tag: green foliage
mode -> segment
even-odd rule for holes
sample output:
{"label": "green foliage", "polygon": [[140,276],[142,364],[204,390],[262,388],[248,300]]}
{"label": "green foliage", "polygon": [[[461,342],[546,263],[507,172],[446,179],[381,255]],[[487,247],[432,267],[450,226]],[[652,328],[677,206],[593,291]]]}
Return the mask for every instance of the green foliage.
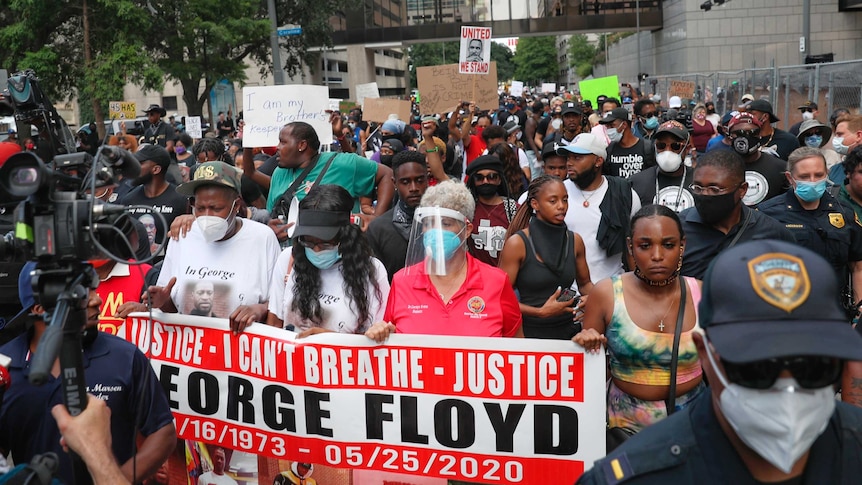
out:
{"label": "green foliage", "polygon": [[440,42],[416,44],[410,45],[407,52],[410,64],[410,85],[414,88],[418,87],[416,76],[416,68],[421,67],[457,63],[459,59],[460,42],[455,41],[450,42]]}
{"label": "green foliage", "polygon": [[542,82],[555,82],[558,76],[559,66],[557,55],[555,36],[545,36],[543,37],[523,37],[519,39],[517,48],[513,59],[515,66],[514,78],[531,85],[538,85]]}
{"label": "green foliage", "polygon": [[569,43],[569,52],[570,66],[580,69],[583,64],[592,64],[595,58],[597,50],[596,46],[588,42],[586,35],[581,34],[571,36]]}
{"label": "green foliage", "polygon": [[576,74],[582,79],[586,78],[592,74],[593,70],[593,64],[590,62],[585,62],[576,66]]}
{"label": "green foliage", "polygon": [[490,60],[496,62],[497,76],[498,82],[504,82],[512,80],[515,72],[514,55],[510,49],[506,46],[493,41],[491,45]]}

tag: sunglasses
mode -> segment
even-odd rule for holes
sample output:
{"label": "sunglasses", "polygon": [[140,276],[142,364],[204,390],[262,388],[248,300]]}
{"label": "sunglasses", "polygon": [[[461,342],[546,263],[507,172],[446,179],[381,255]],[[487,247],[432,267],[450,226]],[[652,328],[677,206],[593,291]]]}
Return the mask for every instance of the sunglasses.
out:
{"label": "sunglasses", "polygon": [[665,150],[669,146],[671,150],[675,152],[679,152],[684,146],[684,144],[677,142],[673,142],[669,144],[664,142],[660,142],[656,141],[655,144],[656,149],[661,150]]}
{"label": "sunglasses", "polygon": [[799,356],[795,357],[777,358],[742,364],[736,364],[721,360],[728,380],[747,388],[758,389],[767,389],[773,386],[779,376],[784,369],[789,370],[800,387],[808,389],[819,389],[834,384],[840,378],[843,366],[842,360],[836,358],[809,356]]}
{"label": "sunglasses", "polygon": [[803,112],[811,112],[814,111],[810,108],[801,108],[800,111]]}
{"label": "sunglasses", "polygon": [[497,173],[493,173],[486,175],[476,173],[472,176],[475,182],[482,183],[486,181],[491,182],[495,182],[500,180],[500,175]]}
{"label": "sunglasses", "polygon": [[296,238],[298,244],[303,247],[312,249],[317,251],[329,250],[338,247],[338,242],[328,241],[330,242],[312,241],[303,236],[300,236]]}

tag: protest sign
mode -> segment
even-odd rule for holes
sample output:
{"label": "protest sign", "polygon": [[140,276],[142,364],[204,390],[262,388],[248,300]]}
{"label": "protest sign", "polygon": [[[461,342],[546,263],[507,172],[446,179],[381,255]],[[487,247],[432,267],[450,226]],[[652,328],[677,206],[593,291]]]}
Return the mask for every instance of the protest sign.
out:
{"label": "protest sign", "polygon": [[201,116],[185,116],[185,128],[187,133],[193,138],[197,139],[202,137],[202,131]]}
{"label": "protest sign", "polygon": [[609,77],[597,78],[579,82],[579,89],[581,94],[582,100],[590,100],[595,110],[601,112],[601,107],[597,105],[597,97],[601,95],[615,98],[619,96],[619,86],[617,76],[607,76]]}
{"label": "protest sign", "polygon": [[228,320],[155,312],[151,323],[146,313],[132,314],[119,333],[147,354],[165,390],[175,418],[178,436],[278,460],[292,460],[339,468],[356,468],[489,483],[570,484],[605,452],[605,356],[586,354],[569,341],[434,336],[393,334],[383,346],[360,335],[325,333],[298,340],[292,332],[258,324],[235,336],[229,329]]}
{"label": "protest sign", "polygon": [[669,86],[668,95],[668,99],[673,96],[678,96],[682,99],[693,99],[696,87],[696,83],[691,81],[687,81],[671,80]]}
{"label": "protest sign", "polygon": [[378,85],[375,81],[371,83],[362,84],[358,84],[355,86],[356,96],[356,103],[360,106],[364,106],[364,102],[365,98],[380,98],[379,92]]}
{"label": "protest sign", "polygon": [[482,27],[462,26],[460,38],[459,73],[464,74],[488,74],[490,69],[491,28],[487,27]]}
{"label": "protest sign", "polygon": [[522,81],[512,81],[510,89],[510,95],[517,97],[521,97],[523,94],[524,85]]}
{"label": "protest sign", "polygon": [[390,114],[396,114],[399,120],[407,122],[411,119],[411,110],[412,106],[410,101],[404,100],[381,98],[366,98],[363,112],[363,120],[370,121],[384,122],[388,119]]}
{"label": "protest sign", "polygon": [[113,120],[116,119],[123,119],[134,120],[137,116],[136,102],[118,101],[111,101],[109,104],[109,119]]}
{"label": "protest sign", "polygon": [[555,83],[542,83],[541,90],[544,93],[553,93],[555,92],[557,87]]}
{"label": "protest sign", "polygon": [[433,114],[445,112],[454,109],[463,101],[469,101],[473,100],[480,109],[491,110],[497,110],[499,103],[497,88],[497,80],[496,63],[491,61],[489,73],[485,75],[472,75],[460,74],[458,64],[418,67],[417,72],[418,87],[422,94],[422,101],[420,105],[420,111],[424,114]]}
{"label": "protest sign", "polygon": [[306,122],[314,128],[322,146],[332,143],[332,127],[329,121],[329,95],[327,87],[310,85],[284,85],[282,86],[248,86],[243,88],[243,112],[245,124],[243,135],[243,147],[269,147],[278,145],[278,135],[284,125],[296,121]]}

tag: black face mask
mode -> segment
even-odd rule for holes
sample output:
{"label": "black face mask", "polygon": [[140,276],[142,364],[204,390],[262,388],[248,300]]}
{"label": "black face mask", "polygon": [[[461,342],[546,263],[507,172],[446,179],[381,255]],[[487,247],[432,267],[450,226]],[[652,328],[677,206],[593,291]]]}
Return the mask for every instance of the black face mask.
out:
{"label": "black face mask", "polygon": [[487,198],[496,195],[498,192],[499,185],[487,183],[475,186],[475,189],[478,196]]}
{"label": "black face mask", "polygon": [[576,178],[569,177],[580,189],[584,189],[587,187],[595,180],[598,169],[596,166],[592,166],[590,170],[579,174]]}
{"label": "black face mask", "polygon": [[693,194],[695,206],[703,222],[709,224],[714,224],[721,221],[731,213],[737,203],[734,199],[736,189],[725,194],[712,196]]}
{"label": "black face mask", "polygon": [[760,146],[760,140],[756,137],[738,136],[732,140],[732,146],[735,152],[743,156],[746,156],[758,150]]}
{"label": "black face mask", "polygon": [[391,168],[392,164],[392,160],[394,156],[395,155],[385,155],[381,154],[380,157],[380,163],[384,165]]}
{"label": "black face mask", "polygon": [[707,113],[710,114],[715,114],[715,109],[707,109]]}

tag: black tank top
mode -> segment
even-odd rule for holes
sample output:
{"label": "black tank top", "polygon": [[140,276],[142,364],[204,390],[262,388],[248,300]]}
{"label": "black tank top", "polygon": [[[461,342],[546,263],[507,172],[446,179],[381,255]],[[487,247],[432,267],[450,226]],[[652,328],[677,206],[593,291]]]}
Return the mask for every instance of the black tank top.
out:
{"label": "black tank top", "polygon": [[[522,230],[516,233],[525,242],[526,254],[525,260],[520,268],[515,282],[515,286],[519,292],[520,302],[530,306],[541,307],[559,286],[563,289],[571,287],[575,279],[576,270],[575,265],[574,242],[574,234],[570,231],[566,231],[566,236],[568,241],[566,253],[561,268],[557,268],[557,272],[552,271],[545,264],[537,259],[532,241]],[[571,312],[553,317],[542,318],[523,316],[523,328],[525,337],[532,338],[555,339],[570,339],[574,336],[576,328],[573,323]]]}

